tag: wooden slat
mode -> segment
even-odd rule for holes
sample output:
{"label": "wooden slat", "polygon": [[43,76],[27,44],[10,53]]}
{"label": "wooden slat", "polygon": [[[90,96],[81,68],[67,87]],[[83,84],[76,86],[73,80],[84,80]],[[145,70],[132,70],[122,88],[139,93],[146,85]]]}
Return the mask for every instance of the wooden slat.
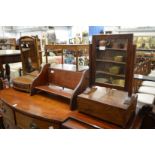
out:
{"label": "wooden slat", "polygon": [[47,45],[45,46],[45,50],[56,50],[54,49],[60,50],[67,49],[65,50],[78,51],[85,50],[89,51],[89,45],[88,44],[84,45],[80,44],[76,44],[72,45],[71,43],[71,45],[67,44],[58,44],[56,45]]}

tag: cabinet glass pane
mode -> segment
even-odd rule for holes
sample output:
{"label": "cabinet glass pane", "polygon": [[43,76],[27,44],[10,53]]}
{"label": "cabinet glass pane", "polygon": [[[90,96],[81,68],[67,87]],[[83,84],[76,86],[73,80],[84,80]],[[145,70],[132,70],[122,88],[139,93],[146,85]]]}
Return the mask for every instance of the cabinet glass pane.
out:
{"label": "cabinet glass pane", "polygon": [[98,41],[96,49],[96,69],[95,78],[95,82],[100,83],[105,83],[123,87],[125,86],[125,76],[126,70],[127,52],[127,39],[104,39]]}

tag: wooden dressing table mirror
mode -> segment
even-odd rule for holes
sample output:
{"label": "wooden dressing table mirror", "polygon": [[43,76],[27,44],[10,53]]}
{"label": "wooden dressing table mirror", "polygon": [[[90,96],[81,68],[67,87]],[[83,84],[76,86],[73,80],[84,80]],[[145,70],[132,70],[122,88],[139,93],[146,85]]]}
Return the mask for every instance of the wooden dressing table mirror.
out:
{"label": "wooden dressing table mirror", "polygon": [[16,89],[28,92],[30,92],[30,89],[32,82],[36,77],[38,75],[41,68],[41,64],[40,45],[38,38],[34,37],[24,36],[19,39],[19,47],[21,54],[22,68],[23,76],[13,79],[13,87]]}
{"label": "wooden dressing table mirror", "polygon": [[23,75],[28,74],[34,71],[35,70],[39,70],[40,68],[41,63],[40,61],[39,52],[39,48],[38,39],[34,37],[24,36],[19,39],[19,48],[21,52],[21,57],[22,63]]}

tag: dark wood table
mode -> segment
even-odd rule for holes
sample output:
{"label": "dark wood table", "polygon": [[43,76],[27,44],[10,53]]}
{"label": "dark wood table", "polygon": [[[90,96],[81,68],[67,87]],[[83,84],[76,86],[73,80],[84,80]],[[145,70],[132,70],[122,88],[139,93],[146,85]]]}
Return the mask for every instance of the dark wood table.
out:
{"label": "dark wood table", "polygon": [[[21,62],[21,57],[20,50],[0,50],[0,77],[7,78],[9,81],[10,79],[10,68],[9,63],[12,63]],[[4,71],[3,64],[6,64],[5,67],[6,72],[4,76]]]}
{"label": "dark wood table", "polygon": [[[18,91],[12,88],[8,88],[0,91],[0,102],[4,125],[7,128],[25,128],[23,129],[32,128],[48,128],[53,125],[53,128],[64,128],[60,125],[64,124],[65,120],[69,120],[65,124],[71,123],[70,122],[70,118],[80,119],[80,123],[77,124],[76,121],[72,123],[75,128],[83,128],[83,123],[81,124],[82,120],[88,124],[91,124],[96,127],[109,129],[110,128],[114,129],[121,128],[118,126],[95,118],[84,114],[82,114],[75,110],[76,111],[71,111],[69,107],[69,100],[67,99],[52,95],[46,94],[47,93],[42,93],[32,96],[30,96],[30,94]],[[90,129],[89,125],[85,127]]]}
{"label": "dark wood table", "polygon": [[[76,109],[75,111],[71,111],[69,107],[69,100],[64,98],[59,97],[54,95],[50,95],[46,93],[40,93],[36,95],[32,96],[30,96],[30,94],[24,92],[16,91],[16,90],[12,88],[8,88],[0,91],[0,111],[3,117],[3,120],[5,128],[11,128],[9,129],[18,128],[25,128],[23,129],[32,128],[47,128],[51,127],[56,128],[67,128],[64,126],[68,126],[70,128],[82,129],[85,128],[91,128],[112,129],[116,129],[121,128],[120,126],[110,123],[82,113],[79,113]],[[137,120],[137,113],[129,122],[126,128],[139,128],[139,127],[141,123],[141,119],[139,116]],[[136,123],[135,125],[135,121],[136,119]]]}
{"label": "dark wood table", "polygon": [[0,104],[2,104],[2,113],[4,125],[7,128],[48,128],[53,125],[53,128],[60,128],[61,126],[61,122],[63,122],[70,114],[72,112],[69,107],[69,100],[56,96],[54,96],[44,93],[39,94],[32,96],[28,93],[21,92],[16,90],[12,88],[8,88],[0,91]]}
{"label": "dark wood table", "polygon": [[138,74],[134,74],[134,79],[145,81],[145,80],[150,81],[155,81],[155,77],[151,76],[147,76]]}

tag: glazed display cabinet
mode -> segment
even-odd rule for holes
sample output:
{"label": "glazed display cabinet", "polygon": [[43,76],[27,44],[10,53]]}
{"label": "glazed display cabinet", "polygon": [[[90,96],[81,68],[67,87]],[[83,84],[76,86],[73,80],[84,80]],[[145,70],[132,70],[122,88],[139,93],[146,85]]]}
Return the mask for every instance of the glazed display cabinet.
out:
{"label": "glazed display cabinet", "polygon": [[135,49],[133,45],[133,35],[131,34],[116,34],[112,35],[97,35],[93,36],[92,45],[92,52],[90,56],[90,60],[91,60],[90,64],[91,78],[92,76],[91,84],[101,86],[118,89],[120,90],[124,90],[129,92],[129,95],[131,95],[132,91],[133,71],[134,65]]}

